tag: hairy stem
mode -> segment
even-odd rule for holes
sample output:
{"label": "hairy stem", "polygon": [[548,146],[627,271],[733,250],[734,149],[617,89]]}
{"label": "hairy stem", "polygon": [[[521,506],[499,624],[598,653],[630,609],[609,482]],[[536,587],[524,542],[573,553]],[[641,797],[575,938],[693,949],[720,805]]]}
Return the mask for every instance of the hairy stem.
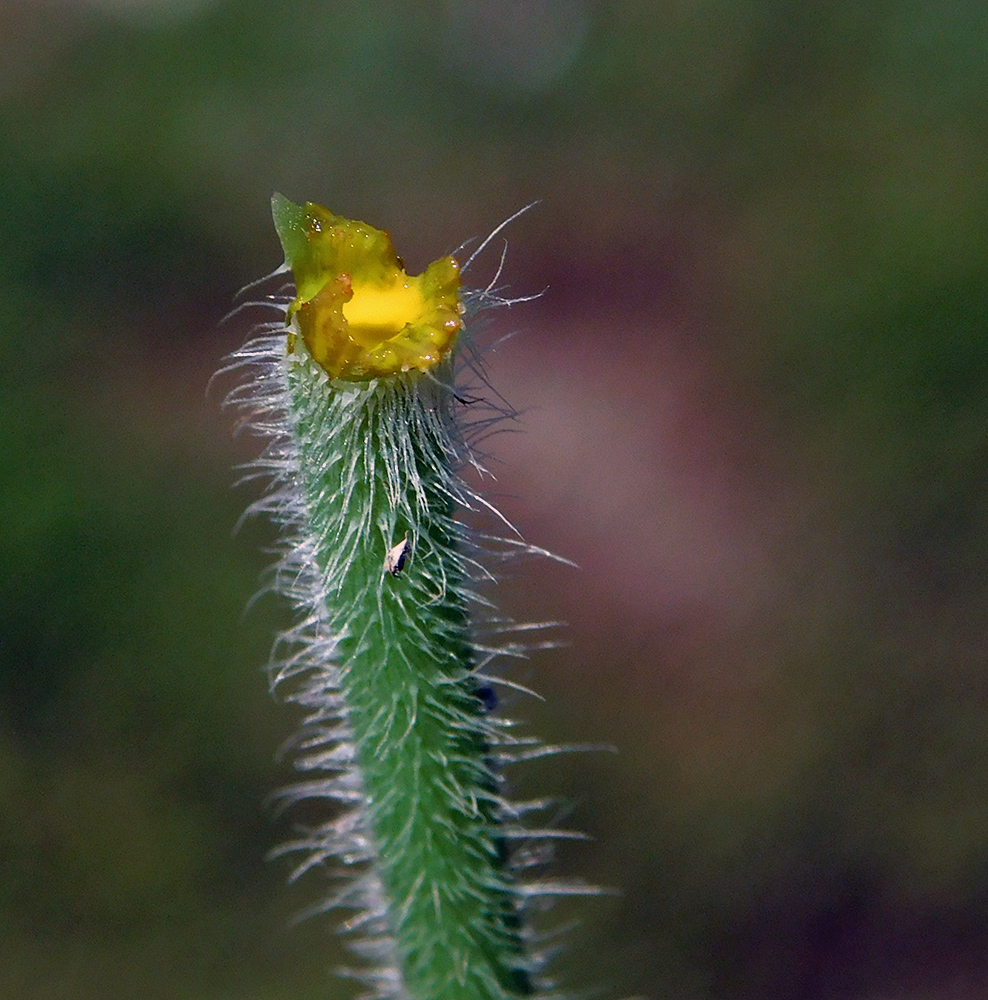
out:
{"label": "hairy stem", "polygon": [[[309,529],[317,542],[314,556],[325,582],[326,629],[336,639],[339,679],[366,805],[367,834],[377,856],[375,865],[390,915],[388,921],[405,987],[411,997],[486,998],[529,994],[514,898],[497,831],[500,807],[489,759],[495,737],[479,696],[467,612],[466,569],[452,508],[462,498],[449,464],[455,456],[449,388],[418,373],[360,387],[330,390],[309,361],[291,364],[289,380]],[[398,576],[384,570],[387,552],[407,537],[411,553]],[[311,683],[304,700],[312,702]]]}

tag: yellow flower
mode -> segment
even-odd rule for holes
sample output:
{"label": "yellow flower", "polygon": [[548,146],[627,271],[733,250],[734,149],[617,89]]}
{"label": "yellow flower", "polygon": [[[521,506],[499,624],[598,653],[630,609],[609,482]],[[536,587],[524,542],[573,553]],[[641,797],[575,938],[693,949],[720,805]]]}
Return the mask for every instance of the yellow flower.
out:
{"label": "yellow flower", "polygon": [[[294,319],[311,357],[333,377],[354,382],[431,368],[450,352],[461,325],[460,267],[451,255],[434,262],[419,276],[407,275],[387,233],[361,222],[345,219],[316,204],[296,205],[277,193],[272,200],[273,219],[289,265],[294,273],[297,293],[287,312],[289,323]],[[289,352],[294,350],[294,333],[289,333]]]}

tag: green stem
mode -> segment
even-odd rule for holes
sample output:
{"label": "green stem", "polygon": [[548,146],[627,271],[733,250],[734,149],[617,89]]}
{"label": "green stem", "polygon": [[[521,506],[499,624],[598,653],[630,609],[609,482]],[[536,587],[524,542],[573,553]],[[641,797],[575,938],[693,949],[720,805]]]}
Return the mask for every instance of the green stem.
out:
{"label": "green stem", "polygon": [[[488,998],[530,994],[518,924],[518,903],[507,875],[497,828],[501,806],[488,760],[499,735],[480,700],[467,614],[467,570],[461,550],[461,528],[453,521],[453,505],[464,497],[449,465],[457,455],[450,389],[420,372],[363,386],[330,389],[310,361],[291,362],[289,381],[299,452],[300,475],[317,562],[326,585],[326,629],[337,641],[336,659],[367,810],[366,822],[405,988],[411,997]],[[412,553],[397,577],[383,569],[388,551],[407,536]]]}

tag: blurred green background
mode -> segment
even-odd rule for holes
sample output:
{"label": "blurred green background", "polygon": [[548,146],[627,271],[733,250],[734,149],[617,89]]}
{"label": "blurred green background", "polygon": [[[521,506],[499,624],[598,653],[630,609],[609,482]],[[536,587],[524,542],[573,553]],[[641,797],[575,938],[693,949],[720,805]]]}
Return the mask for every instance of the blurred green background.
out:
{"label": "blurred green background", "polygon": [[[568,619],[567,647],[535,656],[511,675],[547,697],[506,706],[552,742],[613,743],[619,754],[569,755],[511,775],[520,797],[556,793],[573,804],[565,821],[595,838],[562,851],[555,869],[620,888],[622,895],[559,907],[558,918],[582,921],[556,966],[567,988],[657,998],[968,998],[988,993],[988,102],[988,7],[980,0],[799,3],[782,0],[331,2],[324,0],[3,0],[0,24],[0,996],[17,1000],[236,1000],[352,996],[327,971],[345,959],[327,917],[288,925],[322,890],[318,876],[287,888],[288,864],[263,858],[293,827],[263,802],[291,773],[275,756],[296,718],[270,699],[262,667],[287,611],[268,597],[244,613],[274,538],[264,523],[230,533],[254,489],[231,490],[232,466],[254,453],[205,384],[249,323],[218,324],[239,287],[281,263],[267,208],[272,189],[387,228],[413,270],[538,198],[542,204],[511,225],[506,277],[514,293],[547,293],[494,319],[490,336],[522,331],[488,355],[494,385],[525,412],[517,433],[490,441],[497,499],[530,540],[577,560],[580,572],[538,561],[515,566],[497,598],[517,619]],[[473,265],[472,283],[485,285],[497,264],[498,247]]]}

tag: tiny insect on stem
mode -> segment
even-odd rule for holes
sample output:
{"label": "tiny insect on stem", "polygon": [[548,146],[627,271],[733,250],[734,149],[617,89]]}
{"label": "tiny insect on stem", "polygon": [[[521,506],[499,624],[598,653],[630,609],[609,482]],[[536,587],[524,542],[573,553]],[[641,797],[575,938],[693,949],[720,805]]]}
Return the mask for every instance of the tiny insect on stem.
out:
{"label": "tiny insect on stem", "polygon": [[404,539],[389,550],[384,561],[384,571],[395,577],[399,576],[404,568],[411,550],[411,546],[407,532]]}

